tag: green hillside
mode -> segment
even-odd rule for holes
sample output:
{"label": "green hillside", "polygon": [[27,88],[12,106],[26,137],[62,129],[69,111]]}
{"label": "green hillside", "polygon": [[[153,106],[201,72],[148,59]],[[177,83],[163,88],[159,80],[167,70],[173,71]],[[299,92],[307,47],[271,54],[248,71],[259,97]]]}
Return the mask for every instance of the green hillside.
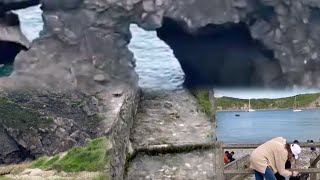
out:
{"label": "green hillside", "polygon": [[[286,97],[288,98],[270,99],[251,99],[251,108],[256,109],[283,109],[292,108],[294,103],[294,97]],[[220,98],[216,98],[215,105],[216,109],[219,110],[237,110],[244,109],[248,107],[248,99],[242,99],[227,97],[222,97]],[[320,97],[320,93],[316,93],[314,94],[309,94],[297,95],[297,104],[299,108],[320,108],[320,104],[319,102],[315,102],[317,98],[319,98]]]}

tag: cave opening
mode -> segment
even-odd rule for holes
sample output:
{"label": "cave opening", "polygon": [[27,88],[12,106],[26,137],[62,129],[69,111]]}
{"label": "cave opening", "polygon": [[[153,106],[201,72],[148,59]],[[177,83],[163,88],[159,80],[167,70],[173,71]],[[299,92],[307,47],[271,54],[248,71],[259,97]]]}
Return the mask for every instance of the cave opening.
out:
{"label": "cave opening", "polygon": [[[27,43],[28,43],[37,37],[39,33],[42,29],[42,23],[41,14],[42,12],[39,5],[39,1],[33,0],[24,4],[14,3],[6,6],[8,12],[2,14],[0,18],[0,24],[1,28],[0,35],[0,77],[10,76],[14,69],[14,62],[17,55],[22,51],[27,51],[29,47],[26,47]],[[38,5],[34,6],[29,7],[31,5]],[[26,9],[19,9],[24,8]]]}
{"label": "cave opening", "polygon": [[184,24],[168,18],[163,19],[163,26],[157,30],[158,37],[166,43],[172,49],[175,56],[178,60],[185,74],[185,80],[184,85],[190,88],[195,88],[204,87],[208,88],[223,87],[266,87],[278,85],[274,81],[283,74],[279,61],[275,57],[274,52],[265,47],[261,42],[252,38],[249,27],[246,23],[227,23],[219,25],[213,25],[211,24],[193,31],[187,31]]}
{"label": "cave opening", "polygon": [[22,50],[27,50],[27,48],[20,44],[15,42],[5,41],[0,41],[0,55],[1,53],[0,60],[0,77],[3,76],[8,76],[12,73],[14,60],[18,53]]}
{"label": "cave opening", "polygon": [[1,26],[0,33],[0,55],[1,53],[0,60],[0,77],[5,76],[9,76],[13,70],[13,66],[14,60],[18,53],[22,50],[26,50],[26,47],[19,42],[20,41],[16,41],[19,37],[19,24],[20,26],[19,18],[17,14],[10,12],[8,12],[1,15],[0,20],[0,28]]}

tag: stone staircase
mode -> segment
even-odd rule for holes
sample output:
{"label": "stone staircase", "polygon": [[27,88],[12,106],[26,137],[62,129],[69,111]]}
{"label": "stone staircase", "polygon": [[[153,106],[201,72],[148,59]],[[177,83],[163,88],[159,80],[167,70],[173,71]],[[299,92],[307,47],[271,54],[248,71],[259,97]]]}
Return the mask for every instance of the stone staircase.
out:
{"label": "stone staircase", "polygon": [[130,180],[138,180],[176,179],[199,179],[197,180],[213,179],[214,173],[214,149],[210,148],[210,144],[213,140],[214,129],[213,124],[206,115],[199,110],[198,101],[186,90],[178,90],[174,91],[145,91],[143,92],[140,104],[134,124],[131,141],[133,147],[136,151],[135,157],[129,164],[126,178]]}

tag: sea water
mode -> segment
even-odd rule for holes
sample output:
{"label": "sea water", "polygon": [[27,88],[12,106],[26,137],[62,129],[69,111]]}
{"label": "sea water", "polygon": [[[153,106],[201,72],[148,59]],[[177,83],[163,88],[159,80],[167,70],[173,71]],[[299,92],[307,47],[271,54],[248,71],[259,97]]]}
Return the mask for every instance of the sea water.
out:
{"label": "sea water", "polygon": [[[216,116],[217,122],[217,139],[223,141],[226,143],[261,143],[278,136],[282,136],[290,141],[298,140],[302,142],[311,139],[318,143],[320,139],[320,110],[303,110],[300,112],[294,112],[291,110],[260,110],[253,112],[241,112],[237,111],[223,112],[217,112]],[[234,116],[237,114],[241,116]]]}

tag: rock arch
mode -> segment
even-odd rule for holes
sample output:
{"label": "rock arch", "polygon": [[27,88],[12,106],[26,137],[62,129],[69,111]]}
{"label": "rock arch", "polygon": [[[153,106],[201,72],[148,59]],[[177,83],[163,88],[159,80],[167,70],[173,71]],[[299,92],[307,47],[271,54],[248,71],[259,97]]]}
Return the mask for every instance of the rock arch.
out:
{"label": "rock arch", "polygon": [[8,13],[3,14],[2,18],[0,18],[0,50],[1,54],[0,59],[0,64],[12,64],[16,56],[19,52],[23,50],[25,51],[30,47],[29,42],[26,38],[22,33],[19,26],[20,24],[18,16],[15,14],[10,12]]}
{"label": "rock arch", "polygon": [[[45,87],[53,86],[63,88],[82,88],[94,91],[115,83],[122,82],[136,85],[138,79],[134,69],[134,63],[133,56],[127,47],[131,37],[128,24],[135,23],[146,30],[154,30],[161,28],[164,17],[172,19],[178,22],[182,22],[181,27],[187,32],[191,34],[208,25],[218,26],[228,23],[242,23],[246,25],[253,39],[261,42],[267,49],[272,50],[280,65],[282,75],[278,77],[275,84],[284,83],[289,86],[298,85],[310,87],[319,87],[316,78],[318,71],[312,71],[305,68],[309,61],[317,62],[319,50],[317,32],[311,30],[319,26],[314,16],[320,5],[312,1],[302,2],[297,0],[291,1],[238,0],[190,1],[152,0],[86,0],[56,1],[42,0],[42,5],[44,25],[44,30],[40,38],[35,40],[30,50],[19,54],[16,59],[14,75],[9,79],[0,81],[22,81],[20,83],[34,87],[38,86]],[[2,13],[20,7],[25,7],[39,2],[35,1],[20,0],[22,1],[2,1]]]}

